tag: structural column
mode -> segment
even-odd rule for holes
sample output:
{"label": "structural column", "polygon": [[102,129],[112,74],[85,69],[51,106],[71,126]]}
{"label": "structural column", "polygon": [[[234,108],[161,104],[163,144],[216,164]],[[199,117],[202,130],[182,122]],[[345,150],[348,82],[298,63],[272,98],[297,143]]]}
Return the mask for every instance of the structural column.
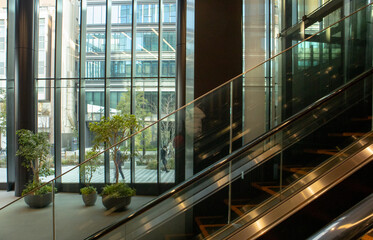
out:
{"label": "structural column", "polygon": [[[16,130],[23,129],[27,129],[35,132],[37,123],[36,119],[37,115],[36,100],[37,102],[36,83],[34,75],[35,53],[35,29],[37,25],[38,7],[38,0],[16,0],[15,19],[15,57],[14,61],[15,65],[15,122]],[[21,164],[23,160],[21,157],[17,157],[15,163],[16,178],[15,179],[15,195],[20,196],[22,191],[30,176],[26,169]]]}

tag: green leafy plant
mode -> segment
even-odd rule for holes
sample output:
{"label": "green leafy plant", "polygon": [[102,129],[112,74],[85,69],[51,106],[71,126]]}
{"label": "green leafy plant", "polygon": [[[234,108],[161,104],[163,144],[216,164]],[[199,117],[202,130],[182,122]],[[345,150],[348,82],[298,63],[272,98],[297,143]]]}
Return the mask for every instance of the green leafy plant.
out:
{"label": "green leafy plant", "polygon": [[81,194],[86,195],[90,194],[98,192],[97,191],[97,189],[95,187],[91,186],[87,186],[80,189]]}
{"label": "green leafy plant", "polygon": [[98,167],[100,163],[99,157],[98,156],[94,157],[99,152],[92,150],[90,150],[86,152],[86,154],[85,158],[88,159],[92,158],[92,159],[88,161],[80,167],[80,175],[85,178],[81,180],[84,181],[86,186],[80,189],[81,193],[84,194],[90,194],[98,191],[92,186],[90,186],[91,180],[92,182],[93,175],[98,169]]}
{"label": "green leafy plant", "polygon": [[[18,137],[18,141],[19,147],[16,153],[17,156],[23,157],[22,167],[23,165],[28,171],[32,171],[33,178],[32,182],[28,184],[23,192],[25,194],[33,189],[42,185],[39,178],[50,175],[54,172],[50,168],[48,164],[48,156],[50,149],[50,145],[48,139],[48,134],[43,132],[39,133],[33,133],[32,131],[24,129],[20,129],[16,133]],[[45,186],[35,192],[34,195],[42,194],[46,191],[52,191],[52,187]]]}
{"label": "green leafy plant", "polygon": [[124,197],[134,196],[136,193],[135,189],[131,188],[125,183],[116,183],[114,184],[108,185],[104,187],[102,192],[101,195],[104,196],[109,196],[113,198],[117,198]]}
{"label": "green leafy plant", "polygon": [[[48,184],[40,188],[33,192],[33,195],[42,195],[53,191],[53,189],[51,185]],[[38,184],[34,182],[30,182],[32,183],[27,184],[25,189],[22,192],[22,196],[32,191],[36,188],[42,185],[41,183]],[[57,192],[57,188],[54,188],[55,192]]]}
{"label": "green leafy plant", "polygon": [[127,137],[132,133],[138,130],[139,126],[135,116],[127,114],[120,115],[115,115],[111,117],[103,118],[98,122],[94,122],[89,124],[90,131],[95,133],[93,150],[96,151],[105,143],[109,146],[115,145],[112,149],[112,158],[114,162],[115,166],[115,175],[116,183],[120,182],[119,181],[119,165],[116,159],[118,150],[121,148],[124,154],[125,158],[128,158],[129,143],[126,148],[125,146],[116,145],[118,142]]}

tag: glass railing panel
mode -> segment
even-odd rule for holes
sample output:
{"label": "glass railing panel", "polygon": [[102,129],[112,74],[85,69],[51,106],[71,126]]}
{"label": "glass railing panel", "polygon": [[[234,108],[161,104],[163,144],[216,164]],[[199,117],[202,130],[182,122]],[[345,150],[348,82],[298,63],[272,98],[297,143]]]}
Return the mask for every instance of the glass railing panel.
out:
{"label": "glass railing panel", "polygon": [[208,166],[225,156],[229,154],[230,134],[231,94],[231,85],[228,84],[218,89],[212,94],[208,94],[203,98],[198,100],[186,108],[185,113],[185,133],[187,141],[192,141],[194,149],[194,173],[198,172]]}
{"label": "glass railing panel", "polygon": [[[104,239],[121,239],[116,237],[118,236],[134,239],[141,237],[145,234],[144,239],[158,237],[161,232],[163,237],[177,234],[187,236],[188,239],[214,237],[214,233],[227,224],[235,229],[249,219],[254,219],[287,197],[289,193],[299,190],[305,183],[298,184],[298,180],[302,179],[309,172],[320,167],[329,157],[312,160],[303,156],[304,150],[316,143],[322,144],[321,138],[330,137],[334,129],[344,130],[350,126],[350,120],[367,117],[366,126],[372,126],[369,117],[372,113],[371,94],[371,76],[366,81],[362,81],[311,111],[274,135],[262,141],[245,152],[238,158],[221,166],[167,199],[138,217],[109,233]],[[348,137],[339,143],[329,139],[324,141],[328,144],[335,143],[342,149],[358,140],[358,134],[354,137]],[[356,131],[369,132],[371,128],[360,127],[359,123]],[[178,232],[173,232],[176,226],[183,226]],[[305,179],[309,182],[315,179],[316,175],[311,179]],[[240,218],[246,214],[250,215],[244,219]],[[336,158],[340,163],[344,158]],[[301,167],[292,166],[294,162]],[[139,227],[142,223],[145,227]],[[363,113],[362,109],[367,109]]]}
{"label": "glass railing panel", "polygon": [[[372,96],[371,92],[372,84],[372,76],[361,81],[321,106],[306,115],[267,140],[273,142],[273,146],[262,153],[273,157],[262,165],[265,169],[260,177],[261,182],[257,183],[250,180],[246,183],[242,183],[242,179],[256,176],[257,168],[251,171],[244,172],[250,166],[248,162],[257,161],[258,157],[252,158],[255,152],[254,147],[246,158],[240,158],[232,162],[232,180],[233,178],[232,188],[250,186],[272,195],[265,199],[254,202],[258,195],[256,194],[237,206],[232,205],[232,225],[235,229],[239,226],[247,223],[278,203],[278,199],[284,200],[317,179],[320,175],[328,171],[336,165],[341,163],[361,149],[364,143],[371,141],[372,121]],[[234,228],[226,227],[227,231],[221,230],[216,236],[222,237],[230,233]],[[271,186],[276,180],[280,182],[279,190],[275,192],[275,185]],[[232,191],[240,196],[245,196],[247,192]]]}
{"label": "glass railing panel", "polygon": [[[54,234],[53,223],[53,212],[52,193],[50,193],[44,197],[30,195],[21,200],[14,203],[1,210],[1,218],[2,220],[0,225],[1,239],[7,239],[12,240],[28,238],[29,239],[33,239],[48,240],[53,239]],[[35,207],[43,203],[48,204],[48,206],[43,208],[30,208],[26,203],[26,201],[31,204],[35,204]]]}

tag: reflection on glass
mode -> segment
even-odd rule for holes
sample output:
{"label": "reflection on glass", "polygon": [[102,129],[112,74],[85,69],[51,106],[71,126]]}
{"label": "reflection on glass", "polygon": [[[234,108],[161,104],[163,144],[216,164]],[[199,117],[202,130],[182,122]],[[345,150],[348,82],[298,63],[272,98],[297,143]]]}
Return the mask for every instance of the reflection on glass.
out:
{"label": "reflection on glass", "polygon": [[0,182],[7,182],[7,163],[6,158],[7,160],[6,151],[7,146],[6,135],[6,125],[7,127],[6,120],[6,81],[1,81],[2,79],[6,79],[7,75],[6,73],[7,65],[7,31],[7,0],[0,0]]}
{"label": "reflection on glass", "polygon": [[136,19],[139,26],[141,23],[141,28],[137,27],[135,43],[136,48],[134,52],[136,61],[135,72],[136,77],[158,77],[158,41],[159,31],[158,27],[159,17],[159,6],[158,1],[154,0],[148,1],[137,1],[137,15]]}
{"label": "reflection on glass", "polygon": [[111,69],[110,76],[115,77],[131,77],[131,64],[132,34],[132,2],[130,1],[125,2],[121,1],[112,1],[112,7],[111,46]]}
{"label": "reflection on glass", "polygon": [[[153,122],[157,119],[158,106],[157,87],[157,81],[152,79],[137,79],[135,85],[134,98],[134,114],[139,122],[141,128],[147,126]],[[150,174],[149,178],[142,178],[141,174],[148,165],[149,164],[154,165],[154,160],[157,161],[157,127],[153,126],[135,137],[135,148],[136,158],[135,173],[135,182],[156,182],[157,177],[156,173],[156,169]]]}
{"label": "reflection on glass", "polygon": [[[46,97],[38,99],[38,103],[37,107],[38,115],[37,122],[38,120],[38,132],[44,132],[48,133],[49,138],[49,142],[51,145],[50,153],[47,160],[50,166],[54,166],[54,110],[55,106],[54,105],[53,98],[50,97],[53,91],[54,87],[54,81],[50,80],[38,80],[38,95]],[[48,180],[53,178],[54,174],[49,175],[43,180]],[[46,83],[46,85],[41,85],[40,82]]]}
{"label": "reflection on glass", "polygon": [[[92,122],[98,122],[104,115],[104,81],[100,80],[92,79],[86,79],[86,103],[85,110],[86,108],[85,127],[86,134],[85,137],[85,153],[92,149],[93,144],[94,134],[90,130],[88,125]],[[102,153],[98,158],[99,163],[98,170],[93,174],[92,183],[100,183],[104,182],[104,156]]]}
{"label": "reflection on glass", "polygon": [[106,7],[105,2],[99,2],[92,0],[87,0],[87,22],[86,49],[86,69],[85,76],[89,78],[96,78],[105,77],[105,56],[106,36],[105,32],[106,16]]}
{"label": "reflection on glass", "polygon": [[62,78],[74,78],[79,76],[80,50],[80,4],[81,4],[80,0],[63,0],[62,23],[62,47],[61,74]]}
{"label": "reflection on glass", "polygon": [[0,182],[7,182],[7,170],[6,172],[7,166],[7,154],[6,150],[7,146],[6,135],[6,126],[7,128],[6,121],[6,82],[4,81],[0,81]]}
{"label": "reflection on glass", "polygon": [[[62,80],[61,83],[61,154],[62,174],[68,170],[79,163],[79,146],[78,115],[79,89],[77,80]],[[73,170],[73,171],[63,176],[62,179],[63,182],[72,182],[79,183],[79,174],[78,170]]]}
{"label": "reflection on glass", "polygon": [[[39,12],[39,34],[38,57],[38,65],[37,74],[38,78],[48,78],[54,76],[54,58],[55,40],[54,42],[55,36],[55,30],[53,26],[55,26],[55,7],[56,1],[50,0],[45,0],[40,3]],[[40,80],[38,84],[43,84]]]}
{"label": "reflection on glass", "polygon": [[[175,182],[175,149],[174,142],[176,129],[175,120],[175,113],[169,117],[163,120],[159,124],[160,138],[160,142],[159,144],[160,148],[166,147],[166,151],[165,158],[167,163],[167,167],[170,172],[165,174],[165,172],[161,171],[160,182]],[[174,78],[167,78],[161,79],[160,96],[160,119],[171,113],[175,111],[176,105],[175,80]],[[161,151],[160,158],[160,170],[163,166],[162,152]]]}

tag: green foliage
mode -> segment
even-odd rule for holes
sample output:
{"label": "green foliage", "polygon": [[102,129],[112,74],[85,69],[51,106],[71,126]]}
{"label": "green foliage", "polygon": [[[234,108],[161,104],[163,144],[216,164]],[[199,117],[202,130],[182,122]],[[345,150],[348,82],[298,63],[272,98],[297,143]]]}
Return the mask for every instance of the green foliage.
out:
{"label": "green foliage", "polygon": [[84,176],[84,180],[87,187],[88,187],[91,182],[93,175],[97,170],[100,164],[99,156],[97,156],[94,158],[91,157],[93,157],[98,154],[98,152],[93,150],[89,150],[91,151],[87,151],[86,154],[85,159],[86,159],[93,158],[89,161],[87,162],[80,167],[80,175],[83,176]]}
{"label": "green foliage", "polygon": [[34,133],[29,130],[21,129],[16,132],[18,139],[19,148],[15,154],[24,158],[22,165],[29,170],[31,169],[33,173],[33,181],[35,185],[40,183],[39,177],[46,176],[50,175],[52,173],[48,165],[48,161],[47,157],[49,153],[50,149],[50,145],[48,141],[48,134],[43,132],[39,133]]}
{"label": "green foliage", "polygon": [[6,133],[6,125],[7,127],[6,118],[6,91],[4,89],[0,89],[0,133]]}
{"label": "green foliage", "polygon": [[81,194],[86,195],[93,193],[96,193],[97,191],[97,189],[95,187],[91,186],[87,186],[80,189]]}
{"label": "green foliage", "polygon": [[[23,196],[28,193],[31,192],[36,188],[42,185],[41,183],[31,182],[25,186],[25,188],[22,192],[22,196]],[[48,184],[44,186],[32,193],[34,195],[42,195],[53,191],[53,190],[52,186]],[[57,190],[55,187],[55,192],[57,192]]]}
{"label": "green foliage", "polygon": [[123,114],[121,115],[116,115],[107,118],[103,117],[100,122],[96,122],[90,123],[89,127],[91,132],[95,133],[93,150],[96,151],[105,143],[109,146],[117,145],[112,148],[112,158],[115,164],[116,170],[116,183],[120,182],[119,181],[119,173],[118,164],[116,158],[118,150],[119,150],[121,146],[126,157],[128,157],[128,153],[129,145],[120,146],[116,144],[130,135],[139,129],[139,125],[135,115]]}
{"label": "green foliage", "polygon": [[113,184],[105,186],[101,194],[102,196],[107,195],[111,197],[116,198],[130,196],[134,196],[136,193],[135,189],[130,188],[127,184],[123,183],[115,183],[117,184]]}

